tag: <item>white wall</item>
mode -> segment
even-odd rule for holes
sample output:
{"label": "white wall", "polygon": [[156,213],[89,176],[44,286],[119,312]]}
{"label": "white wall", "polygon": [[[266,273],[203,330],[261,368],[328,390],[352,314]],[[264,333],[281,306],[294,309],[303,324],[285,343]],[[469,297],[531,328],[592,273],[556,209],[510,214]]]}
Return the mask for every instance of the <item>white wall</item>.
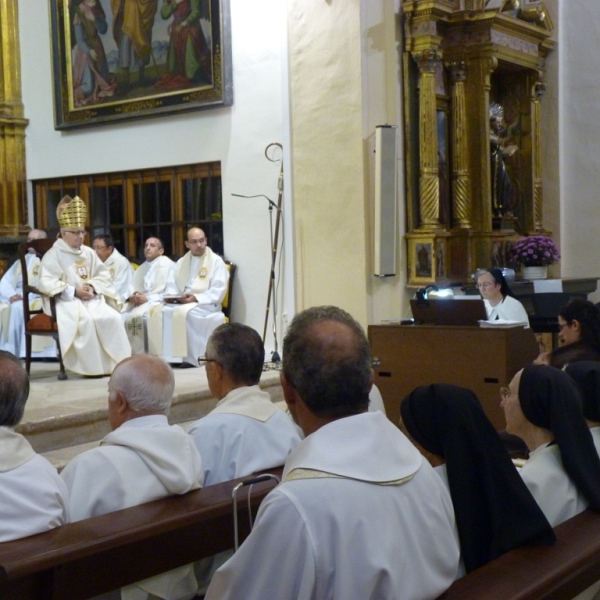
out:
{"label": "white wall", "polygon": [[[547,4],[558,3],[560,14],[551,13],[555,23],[559,24],[558,46],[557,83],[560,91],[558,103],[558,132],[560,179],[560,236],[562,257],[561,264],[563,277],[600,276],[600,253],[597,243],[600,226],[600,112],[598,102],[600,91],[598,72],[600,52],[600,3],[583,0],[556,0]],[[600,300],[600,293],[590,298],[595,301]]]}
{"label": "white wall", "polygon": [[[21,51],[23,103],[30,123],[26,131],[27,176],[29,180],[54,177],[129,170],[221,160],[222,167],[225,256],[238,264],[237,284],[234,293],[233,318],[254,327],[262,334],[271,260],[267,201],[233,198],[231,194],[265,194],[276,201],[279,164],[268,162],[264,156],[265,147],[272,142],[282,142],[284,117],[282,83],[286,70],[286,4],[280,0],[230,0],[233,66],[234,104],[229,107],[70,131],[54,131],[48,3],[41,0],[19,0],[19,19]],[[287,311],[293,311],[293,294],[288,292]],[[293,287],[293,277],[286,277],[285,284]],[[272,340],[267,338],[268,349],[272,348]]]}

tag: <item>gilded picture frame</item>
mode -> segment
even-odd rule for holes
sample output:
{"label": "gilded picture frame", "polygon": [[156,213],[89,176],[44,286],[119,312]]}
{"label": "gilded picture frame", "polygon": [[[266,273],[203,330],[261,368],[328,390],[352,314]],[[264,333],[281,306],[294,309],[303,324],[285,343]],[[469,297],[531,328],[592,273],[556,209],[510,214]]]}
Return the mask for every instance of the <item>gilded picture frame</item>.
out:
{"label": "gilded picture frame", "polygon": [[55,129],[62,130],[232,105],[233,97],[229,0],[50,0],[50,12],[55,118]]}

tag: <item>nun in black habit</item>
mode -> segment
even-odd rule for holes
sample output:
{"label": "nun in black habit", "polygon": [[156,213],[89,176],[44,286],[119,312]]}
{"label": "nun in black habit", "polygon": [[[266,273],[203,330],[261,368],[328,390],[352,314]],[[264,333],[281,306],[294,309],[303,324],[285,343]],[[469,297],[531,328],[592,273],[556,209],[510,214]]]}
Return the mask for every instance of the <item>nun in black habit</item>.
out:
{"label": "nun in black habit", "polygon": [[402,420],[411,437],[426,450],[445,459],[445,465],[435,468],[439,475],[447,482],[454,506],[464,568],[467,573],[483,565],[510,550],[525,545],[549,545],[555,541],[553,530],[520,477],[497,433],[487,418],[475,394],[467,389],[452,385],[436,384],[418,388],[402,401],[401,408]]}

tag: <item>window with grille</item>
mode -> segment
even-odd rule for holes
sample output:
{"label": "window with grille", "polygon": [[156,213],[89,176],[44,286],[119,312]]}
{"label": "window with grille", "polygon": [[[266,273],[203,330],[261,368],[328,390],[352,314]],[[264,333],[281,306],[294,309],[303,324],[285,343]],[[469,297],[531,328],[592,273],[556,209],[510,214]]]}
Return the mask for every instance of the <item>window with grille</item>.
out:
{"label": "window with grille", "polygon": [[56,214],[57,205],[65,195],[79,195],[88,206],[89,240],[98,234],[109,234],[114,238],[117,249],[128,258],[142,260],[144,241],[149,237],[159,237],[165,246],[165,255],[175,258],[182,256],[186,251],[184,244],[187,229],[196,225],[204,230],[211,248],[223,256],[224,250],[222,211],[221,169],[219,162],[127,172],[79,176],[33,181],[36,227],[45,228],[50,235],[55,235],[59,229]]}

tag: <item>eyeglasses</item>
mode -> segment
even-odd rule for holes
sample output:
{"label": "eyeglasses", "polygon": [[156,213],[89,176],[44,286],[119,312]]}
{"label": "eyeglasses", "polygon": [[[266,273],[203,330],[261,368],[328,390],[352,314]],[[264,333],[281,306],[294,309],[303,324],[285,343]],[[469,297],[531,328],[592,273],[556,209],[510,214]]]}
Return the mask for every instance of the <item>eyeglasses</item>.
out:
{"label": "eyeglasses", "polygon": [[504,400],[508,400],[509,397],[517,394],[516,392],[512,392],[509,388],[503,386],[500,390],[500,395],[503,401]]}
{"label": "eyeglasses", "polygon": [[558,328],[560,332],[562,332],[564,328],[569,326],[573,323],[566,323],[562,324],[558,323]]}
{"label": "eyeglasses", "polygon": [[489,282],[485,282],[483,283],[477,283],[476,286],[479,289],[486,289],[491,286],[496,285],[495,283]]}
{"label": "eyeglasses", "polygon": [[205,357],[207,356],[202,356],[197,359],[198,361],[199,366],[203,366],[206,364],[204,363],[214,362],[218,364],[220,364],[216,359],[212,359]]}
{"label": "eyeglasses", "polygon": [[83,236],[87,235],[87,232],[85,231],[80,231],[66,230],[62,230],[66,233],[67,233],[78,236],[79,235]]}

